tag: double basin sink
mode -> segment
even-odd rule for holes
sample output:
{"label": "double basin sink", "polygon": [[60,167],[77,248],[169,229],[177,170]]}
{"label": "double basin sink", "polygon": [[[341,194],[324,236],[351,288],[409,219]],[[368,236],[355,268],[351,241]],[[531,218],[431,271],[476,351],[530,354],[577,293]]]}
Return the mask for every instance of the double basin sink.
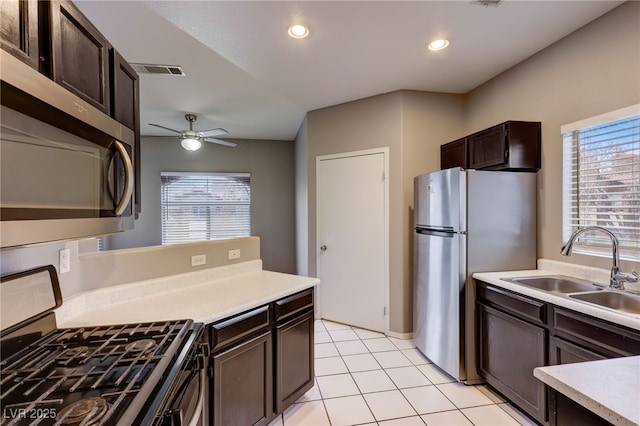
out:
{"label": "double basin sink", "polygon": [[552,275],[550,276],[537,276],[506,278],[502,278],[502,280],[521,285],[556,294],[565,296],[569,298],[603,307],[625,313],[640,315],[640,295],[634,295],[621,291],[610,290],[580,279],[572,278],[560,275]]}

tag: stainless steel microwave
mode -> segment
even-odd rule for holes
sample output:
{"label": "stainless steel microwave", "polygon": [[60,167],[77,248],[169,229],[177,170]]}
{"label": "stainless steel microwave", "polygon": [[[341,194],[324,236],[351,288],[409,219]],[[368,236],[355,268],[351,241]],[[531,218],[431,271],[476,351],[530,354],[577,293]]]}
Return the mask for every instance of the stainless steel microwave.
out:
{"label": "stainless steel microwave", "polygon": [[133,202],[134,180],[133,159],[135,135],[132,131],[78,97],[4,51],[0,51],[1,106],[0,119],[0,247],[8,247],[59,240],[74,239],[115,233],[133,227]]}

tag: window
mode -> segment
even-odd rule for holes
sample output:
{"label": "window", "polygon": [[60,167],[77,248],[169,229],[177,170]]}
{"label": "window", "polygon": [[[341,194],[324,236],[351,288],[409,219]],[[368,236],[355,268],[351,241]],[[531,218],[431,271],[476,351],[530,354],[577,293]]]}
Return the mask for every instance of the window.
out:
{"label": "window", "polygon": [[251,229],[250,202],[250,175],[246,173],[227,174],[209,173],[163,173],[161,175],[162,245],[200,241],[217,240],[249,236]]}
{"label": "window", "polygon": [[[562,127],[563,142],[563,237],[566,242],[572,232],[581,227],[597,225],[611,230],[620,240],[620,257],[635,260],[640,259],[640,104],[618,111],[567,125]],[[588,233],[579,239],[574,251],[578,253],[611,256],[611,244],[609,238],[600,233]]]}

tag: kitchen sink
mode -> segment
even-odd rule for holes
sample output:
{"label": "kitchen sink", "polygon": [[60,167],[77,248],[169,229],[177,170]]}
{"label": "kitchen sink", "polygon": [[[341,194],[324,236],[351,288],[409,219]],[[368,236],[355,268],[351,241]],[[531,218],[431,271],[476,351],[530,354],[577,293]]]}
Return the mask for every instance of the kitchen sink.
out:
{"label": "kitchen sink", "polygon": [[634,314],[640,314],[640,296],[633,295],[611,291],[601,291],[597,292],[592,292],[568,295],[569,297],[575,299],[609,308],[619,311]]}
{"label": "kitchen sink", "polygon": [[560,275],[555,275],[551,276],[537,276],[510,278],[503,278],[502,280],[550,292],[563,294],[568,293],[589,292],[598,290],[600,289],[588,281],[584,281]]}

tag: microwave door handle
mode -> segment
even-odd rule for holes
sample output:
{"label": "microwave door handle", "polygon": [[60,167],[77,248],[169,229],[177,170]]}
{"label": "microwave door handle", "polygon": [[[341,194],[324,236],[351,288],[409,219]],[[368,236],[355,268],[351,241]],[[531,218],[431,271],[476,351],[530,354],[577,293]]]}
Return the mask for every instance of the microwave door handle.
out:
{"label": "microwave door handle", "polygon": [[125,181],[124,194],[115,208],[115,213],[118,217],[124,212],[128,204],[131,197],[133,191],[134,175],[133,165],[129,156],[123,144],[119,141],[115,141],[115,146],[123,161],[124,166],[125,170]]}

